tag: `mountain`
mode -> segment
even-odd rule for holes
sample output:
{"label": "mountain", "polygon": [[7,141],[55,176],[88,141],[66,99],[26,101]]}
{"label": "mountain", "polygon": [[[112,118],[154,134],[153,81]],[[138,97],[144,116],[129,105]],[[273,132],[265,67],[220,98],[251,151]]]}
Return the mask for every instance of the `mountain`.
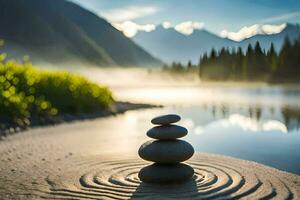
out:
{"label": "mountain", "polygon": [[132,39],[138,44],[139,44],[154,55],[162,59],[167,62],[178,61],[184,62],[188,62],[188,60],[192,60],[194,62],[198,62],[200,55],[209,50],[213,47],[217,48],[221,48],[223,46],[227,46],[232,44],[232,40],[221,38],[205,30],[196,30],[190,35],[185,35],[180,33],[173,28],[165,29],[160,24],[154,31],[150,32],[138,32],[136,36]]}
{"label": "mountain", "polygon": [[147,65],[152,66],[159,65],[162,63],[152,56],[109,24],[108,22],[89,11],[71,2],[64,0],[0,0],[0,38],[5,40],[5,49],[16,56],[24,55],[25,52],[32,57],[33,61],[40,61],[53,63],[76,62],[88,63],[105,66],[108,65],[134,66]]}
{"label": "mountain", "polygon": [[237,43],[236,46],[240,46],[244,49],[246,49],[249,44],[253,45],[253,47],[258,40],[262,48],[267,49],[269,49],[272,42],[278,52],[281,48],[283,44],[285,38],[287,37],[291,40],[289,41],[295,41],[300,35],[300,26],[297,24],[292,24],[288,23],[286,26],[280,33],[268,35],[259,34],[251,37],[242,41]]}
{"label": "mountain", "polygon": [[226,38],[222,38],[206,30],[196,30],[190,35],[185,35],[178,32],[172,28],[166,29],[159,25],[154,31],[150,32],[139,32],[133,39],[136,43],[140,45],[155,56],[169,63],[173,61],[178,61],[186,63],[190,60],[194,63],[198,63],[201,55],[206,52],[210,52],[213,47],[218,50],[223,47],[227,48],[233,48],[242,47],[245,51],[249,44],[255,45],[256,41],[260,41],[262,48],[268,49],[273,41],[273,43],[278,51],[280,49],[286,36],[293,40],[300,36],[300,29],[299,25],[287,24],[286,28],[281,32],[277,34],[269,35],[256,35],[252,37],[239,42],[234,41]]}

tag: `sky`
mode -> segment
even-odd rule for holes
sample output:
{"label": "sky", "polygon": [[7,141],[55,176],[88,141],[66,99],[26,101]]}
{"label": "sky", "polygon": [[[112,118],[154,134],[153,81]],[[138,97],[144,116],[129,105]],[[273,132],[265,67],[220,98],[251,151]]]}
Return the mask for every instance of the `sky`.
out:
{"label": "sky", "polygon": [[300,0],[71,0],[77,3],[104,18],[119,30],[123,31],[126,36],[133,37],[139,31],[145,31],[149,32],[154,30],[157,25],[163,24],[165,28],[173,28],[182,33],[188,35],[192,33],[194,29],[205,29],[223,37],[227,37],[238,41],[256,34],[271,34],[279,32],[285,27],[285,23],[300,23]]}

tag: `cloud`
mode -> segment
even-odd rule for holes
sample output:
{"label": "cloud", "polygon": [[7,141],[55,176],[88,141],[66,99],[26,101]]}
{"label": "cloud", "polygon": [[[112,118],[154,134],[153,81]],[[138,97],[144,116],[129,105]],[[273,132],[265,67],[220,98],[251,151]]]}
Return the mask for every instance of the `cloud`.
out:
{"label": "cloud", "polygon": [[[142,25],[128,20],[129,21],[119,22],[112,22],[111,24],[117,29],[123,32],[125,36],[129,37],[133,37],[140,31],[150,32],[156,29],[156,25],[152,24],[146,24]],[[166,29],[171,28],[173,28],[177,31],[183,34],[188,35],[192,34],[195,29],[201,29],[204,27],[204,23],[200,22],[186,21],[178,24],[174,27],[172,25],[169,21],[162,22],[162,26]]]}
{"label": "cloud", "polygon": [[189,118],[185,118],[187,119],[182,120],[181,125],[182,123],[182,126],[189,128],[187,129],[192,129],[195,125],[193,120]]}
{"label": "cloud", "polygon": [[228,38],[235,41],[241,41],[243,40],[251,37],[258,34],[264,34],[269,35],[279,33],[286,27],[286,23],[279,25],[267,25],[269,24],[263,25],[259,24],[255,24],[251,26],[246,26],[236,32],[230,32],[227,30],[225,30],[221,31],[220,36],[224,38]]}
{"label": "cloud", "polygon": [[150,24],[140,25],[131,21],[124,21],[126,22],[118,23],[112,23],[113,26],[117,29],[123,32],[125,36],[130,37],[132,37],[136,35],[138,31],[142,31],[149,32],[155,30],[155,26],[154,24]]}
{"label": "cloud", "polygon": [[168,29],[172,27],[172,24],[168,21],[166,21],[162,23],[163,28]]}
{"label": "cloud", "polygon": [[103,11],[99,14],[108,20],[108,21],[113,22],[121,22],[135,19],[153,14],[157,12],[158,10],[158,8],[154,6],[128,6],[128,7],[112,9],[113,10]]}
{"label": "cloud", "polygon": [[284,133],[287,133],[288,131],[286,126],[282,123],[278,121],[274,120],[269,120],[271,121],[268,121],[262,124],[262,129],[266,131],[278,130]]}
{"label": "cloud", "polygon": [[198,126],[194,129],[194,133],[197,135],[200,135],[204,133],[204,128],[200,126]]}
{"label": "cloud", "polygon": [[204,27],[204,23],[203,22],[191,21],[186,21],[178,24],[174,27],[176,31],[177,31],[183,34],[188,35],[192,34],[195,29],[202,29]]}
{"label": "cloud", "polygon": [[286,21],[293,18],[298,17],[300,16],[300,12],[291,12],[293,13],[282,14],[284,15],[275,16],[262,20],[262,22],[267,23],[273,22]]}
{"label": "cloud", "polygon": [[264,25],[260,28],[262,28],[262,32],[269,35],[272,34],[280,33],[286,26],[285,22],[284,24],[278,25]]}
{"label": "cloud", "polygon": [[251,131],[255,132],[260,131],[276,131],[284,133],[287,133],[288,131],[286,125],[281,122],[276,120],[272,120],[258,121],[254,119],[238,114],[234,114],[229,117],[229,118],[222,121],[222,125],[225,127],[231,126],[232,125],[236,125],[240,127],[244,130],[247,131]]}

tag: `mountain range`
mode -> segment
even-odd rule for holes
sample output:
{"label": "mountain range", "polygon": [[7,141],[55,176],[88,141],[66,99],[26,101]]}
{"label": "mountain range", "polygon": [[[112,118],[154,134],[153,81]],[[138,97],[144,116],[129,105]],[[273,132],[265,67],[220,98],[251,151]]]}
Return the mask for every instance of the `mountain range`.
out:
{"label": "mountain range", "polygon": [[124,35],[104,19],[72,2],[64,0],[0,0],[0,38],[5,41],[4,51],[13,56],[18,57],[25,55],[29,55],[33,61],[39,62],[58,63],[72,63],[77,62],[86,63],[103,66],[119,65],[120,66],[154,66],[161,65],[161,61],[155,58],[146,51]]}
{"label": "mountain range", "polygon": [[269,35],[256,35],[242,41],[238,42],[225,38],[220,37],[204,29],[198,30],[194,30],[191,35],[185,35],[172,28],[165,29],[160,24],[153,32],[138,32],[136,36],[130,39],[125,37],[123,33],[116,29],[106,20],[70,1],[64,0],[0,0],[0,39],[5,39],[5,45],[0,51],[6,52],[13,58],[20,58],[28,54],[35,63],[40,62],[59,64],[65,63],[70,64],[74,63],[91,64],[101,66],[161,66],[163,61],[168,63],[175,61],[186,63],[190,60],[194,63],[198,63],[201,55],[206,52],[210,52],[213,47],[218,50],[223,47],[233,48],[242,47],[245,51],[249,44],[255,45],[256,40],[260,42],[262,48],[268,49],[273,41],[276,51],[280,49],[286,36],[293,40],[300,36],[300,26],[296,24],[288,24],[280,33]]}
{"label": "mountain range", "polygon": [[234,48],[241,47],[245,51],[248,45],[250,44],[254,46],[257,40],[260,42],[262,48],[266,50],[270,47],[271,43],[273,43],[277,51],[280,49],[286,36],[292,41],[300,36],[300,26],[297,24],[287,24],[285,28],[280,33],[268,35],[259,34],[239,42],[220,37],[204,29],[200,30],[194,30],[192,34],[188,35],[181,34],[173,28],[166,29],[160,25],[152,32],[138,32],[138,34],[134,36],[133,40],[153,55],[168,63],[170,63],[174,61],[186,63],[190,60],[194,63],[198,63],[201,55],[206,52],[209,53],[213,47],[217,50],[219,50],[223,47]]}

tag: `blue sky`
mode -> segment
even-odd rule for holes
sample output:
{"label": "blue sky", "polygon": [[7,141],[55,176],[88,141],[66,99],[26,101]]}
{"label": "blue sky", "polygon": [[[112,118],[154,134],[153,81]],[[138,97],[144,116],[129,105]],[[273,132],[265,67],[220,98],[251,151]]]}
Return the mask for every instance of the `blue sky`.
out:
{"label": "blue sky", "polygon": [[139,25],[152,24],[159,24],[165,21],[169,22],[174,26],[182,22],[189,21],[198,22],[204,24],[204,28],[213,32],[219,34],[224,30],[237,32],[238,31],[245,26],[250,26],[254,24],[281,24],[287,22],[296,23],[300,23],[300,0],[151,0],[72,0],[85,7],[102,16],[112,23],[121,23],[125,21],[129,21]]}

